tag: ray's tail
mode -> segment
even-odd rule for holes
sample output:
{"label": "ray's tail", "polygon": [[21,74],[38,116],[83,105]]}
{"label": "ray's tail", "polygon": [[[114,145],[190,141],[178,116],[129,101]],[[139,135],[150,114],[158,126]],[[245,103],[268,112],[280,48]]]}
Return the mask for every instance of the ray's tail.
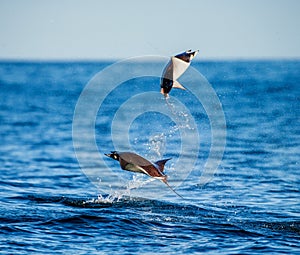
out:
{"label": "ray's tail", "polygon": [[181,195],[176,192],[169,184],[167,181],[167,176],[163,176],[165,177],[163,179],[159,179],[166,184],[170,189],[171,190],[178,196],[183,199],[184,199]]}

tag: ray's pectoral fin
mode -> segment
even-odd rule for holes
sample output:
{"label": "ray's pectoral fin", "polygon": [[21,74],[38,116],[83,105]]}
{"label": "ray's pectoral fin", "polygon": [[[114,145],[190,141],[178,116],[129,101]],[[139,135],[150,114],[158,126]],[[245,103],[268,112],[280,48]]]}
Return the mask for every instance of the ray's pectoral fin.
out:
{"label": "ray's pectoral fin", "polygon": [[186,88],[181,85],[178,81],[174,81],[173,84],[173,88],[178,88],[179,89],[186,90]]}
{"label": "ray's pectoral fin", "polygon": [[137,165],[129,163],[127,163],[124,167],[124,168],[122,167],[123,170],[131,171],[132,172],[143,173],[148,175],[148,173],[141,167]]}

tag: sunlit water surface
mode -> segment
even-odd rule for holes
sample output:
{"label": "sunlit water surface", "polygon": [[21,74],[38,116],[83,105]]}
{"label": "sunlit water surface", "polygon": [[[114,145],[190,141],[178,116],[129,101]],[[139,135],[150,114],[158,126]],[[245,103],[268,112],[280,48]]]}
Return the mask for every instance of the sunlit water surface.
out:
{"label": "sunlit water surface", "polygon": [[[0,195],[0,254],[60,254],[151,254],[155,253],[178,254],[204,253],[209,254],[224,254],[299,253],[300,221],[300,176],[299,172],[300,140],[300,61],[237,61],[233,62],[195,62],[191,65],[204,75],[214,89],[222,105],[226,120],[227,140],[222,162],[212,180],[205,185],[199,183],[211,144],[211,134],[209,120],[203,108],[188,91],[172,90],[168,106],[163,97],[161,104],[173,115],[173,119],[156,112],[149,112],[138,116],[130,125],[128,136],[133,150],[153,161],[163,158],[173,158],[165,166],[170,183],[185,199],[178,197],[160,181],[121,170],[118,163],[108,158],[103,159],[113,175],[120,179],[106,179],[92,152],[85,156],[94,173],[87,176],[79,166],[72,143],[72,122],[75,105],[84,87],[93,76],[112,63],[20,63],[4,62],[0,64],[0,133],[1,137],[0,156],[1,168]],[[126,100],[126,93],[139,93],[143,91],[159,91],[159,78],[146,77],[130,80],[112,93],[99,110],[95,124],[95,136],[100,155],[114,150],[110,125],[117,110]],[[175,106],[176,97],[186,105],[195,122],[200,137],[199,152],[193,169],[176,169],[176,163],[180,154],[180,132],[188,133],[195,128],[189,115]],[[185,159],[194,158],[195,150],[183,152]],[[149,63],[139,63],[139,68],[149,68]],[[188,171],[186,178],[177,171]]]}

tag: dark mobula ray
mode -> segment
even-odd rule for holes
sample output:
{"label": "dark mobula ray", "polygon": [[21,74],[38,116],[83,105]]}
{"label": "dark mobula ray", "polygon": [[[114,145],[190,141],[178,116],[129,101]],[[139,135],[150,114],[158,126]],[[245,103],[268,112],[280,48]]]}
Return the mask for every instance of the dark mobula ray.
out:
{"label": "dark mobula ray", "polygon": [[168,97],[168,94],[174,86],[174,88],[186,89],[176,80],[186,71],[190,64],[192,59],[197,55],[198,51],[193,51],[189,50],[172,57],[166,66],[163,72],[161,80],[161,93],[166,97]]}
{"label": "dark mobula ray", "polygon": [[182,196],[177,193],[168,183],[167,180],[167,176],[163,173],[164,169],[164,166],[167,161],[171,159],[171,158],[160,160],[154,163],[154,164],[149,161],[141,156],[137,154],[130,152],[121,152],[119,153],[115,151],[113,151],[109,154],[104,154],[107,156],[114,159],[115,160],[119,161],[121,168],[128,171],[142,173],[147,175],[153,178],[158,179],[165,183],[173,192],[182,198]]}

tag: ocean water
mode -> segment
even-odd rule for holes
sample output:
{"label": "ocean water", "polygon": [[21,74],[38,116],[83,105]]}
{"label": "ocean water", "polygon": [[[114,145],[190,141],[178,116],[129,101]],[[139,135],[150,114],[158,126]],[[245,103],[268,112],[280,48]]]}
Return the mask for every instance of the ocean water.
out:
{"label": "ocean water", "polygon": [[[85,89],[89,83],[97,84],[97,74],[114,64],[109,62],[59,62],[0,62],[0,172],[0,254],[226,254],[300,254],[300,62],[295,60],[274,61],[227,61],[193,62],[192,67],[181,79],[186,91],[173,89],[167,102],[159,93],[159,78],[150,76],[131,78],[112,90],[105,92],[122,73],[99,74],[106,79],[94,93]],[[118,163],[103,155],[115,149],[134,151],[153,161],[163,158],[172,158],[166,165],[166,173],[169,177],[169,183],[184,199],[177,196],[165,185],[157,180],[121,170]],[[205,182],[201,181],[211,148],[216,145],[222,153],[222,160],[216,172]],[[193,87],[200,96],[206,93],[201,84],[192,84],[195,71],[202,73],[221,105],[213,104],[211,94],[198,101],[199,97],[191,92]],[[141,62],[122,65],[123,73],[134,73],[137,69],[145,73],[156,68],[160,71],[160,63]],[[85,110],[75,115],[79,98],[86,94],[90,95],[84,100]],[[97,150],[89,150],[89,144],[84,144],[93,136]],[[95,131],[91,134],[86,132],[85,125],[90,122]],[[223,117],[226,125],[219,125],[216,132],[214,125]],[[80,143],[73,142],[77,129]],[[219,146],[226,134],[226,147]],[[106,93],[103,103],[96,101]],[[77,115],[80,126],[73,125]]]}

